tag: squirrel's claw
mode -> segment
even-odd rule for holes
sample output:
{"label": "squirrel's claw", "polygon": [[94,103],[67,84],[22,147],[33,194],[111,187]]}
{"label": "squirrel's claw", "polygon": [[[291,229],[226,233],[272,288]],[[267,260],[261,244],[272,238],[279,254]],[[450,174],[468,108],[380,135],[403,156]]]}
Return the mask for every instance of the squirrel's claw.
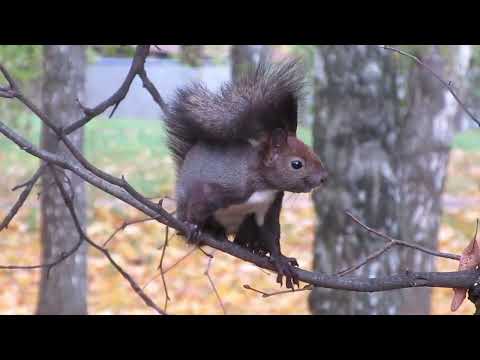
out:
{"label": "squirrel's claw", "polygon": [[188,223],[188,225],[190,229],[189,233],[187,237],[187,241],[192,244],[198,245],[200,241],[200,238],[202,233],[200,227],[196,224]]}
{"label": "squirrel's claw", "polygon": [[286,261],[290,264],[295,267],[298,267],[299,265],[296,259],[297,258],[291,257],[284,257]]}
{"label": "squirrel's claw", "polygon": [[271,258],[271,260],[276,268],[278,274],[277,277],[277,282],[283,287],[283,276],[285,276],[285,284],[287,288],[294,290],[294,285],[300,286],[298,277],[293,269],[294,266],[298,266],[298,263],[296,259],[291,257],[287,257],[280,255],[279,257],[275,257]]}

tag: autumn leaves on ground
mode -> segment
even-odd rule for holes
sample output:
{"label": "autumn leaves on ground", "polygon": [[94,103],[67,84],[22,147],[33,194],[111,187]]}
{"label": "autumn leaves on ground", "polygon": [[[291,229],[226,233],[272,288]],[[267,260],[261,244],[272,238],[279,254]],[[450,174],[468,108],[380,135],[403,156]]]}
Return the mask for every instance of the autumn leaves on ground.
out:
{"label": "autumn leaves on ground", "polygon": [[[122,173],[136,188],[149,197],[170,195],[173,182],[173,167],[163,144],[164,135],[159,121],[142,121],[131,119],[99,120],[87,126],[86,156],[103,170],[118,176]],[[208,271],[228,314],[308,314],[307,291],[266,297],[245,288],[244,284],[266,292],[279,291],[274,275],[255,266],[215,251]],[[479,132],[459,138],[451,156],[439,244],[440,250],[460,254],[472,237],[476,220],[479,215],[477,204],[480,200],[480,147],[474,145]],[[222,314],[223,310],[205,272],[210,259],[199,251],[192,251],[178,236],[171,236],[165,253],[164,268],[172,267],[165,276],[169,298],[167,311],[173,314]],[[165,226],[155,222],[147,222],[129,226],[118,232],[108,245],[115,257],[162,308],[165,301],[165,292],[160,274],[157,270],[165,238]],[[88,305],[90,314],[152,314],[128,284],[99,252],[90,248],[88,261],[89,287]],[[37,188],[7,230],[0,233],[0,264],[34,265],[40,261],[39,226],[39,203],[37,194],[41,189]],[[312,249],[315,226],[315,216],[309,195],[287,194],[282,218],[282,245],[286,254],[296,257],[303,268],[312,269]],[[142,219],[143,215],[95,189],[88,187],[88,198],[90,203],[88,233],[95,242],[102,244],[127,220]],[[0,272],[0,314],[31,314],[35,310],[39,271],[14,270]],[[0,220],[4,217],[18,195],[9,190],[33,173],[38,162],[11,144],[5,138],[0,138],[0,165],[3,172],[0,178]],[[450,314],[450,303],[453,292],[449,289],[434,289],[432,301],[432,314]],[[441,259],[437,261],[439,271],[455,271],[458,265],[456,261]],[[25,136],[38,143],[39,129],[37,125],[25,132]],[[473,314],[473,305],[466,301],[456,314]],[[381,240],[372,238],[381,248]],[[179,262],[187,253],[192,253]]]}

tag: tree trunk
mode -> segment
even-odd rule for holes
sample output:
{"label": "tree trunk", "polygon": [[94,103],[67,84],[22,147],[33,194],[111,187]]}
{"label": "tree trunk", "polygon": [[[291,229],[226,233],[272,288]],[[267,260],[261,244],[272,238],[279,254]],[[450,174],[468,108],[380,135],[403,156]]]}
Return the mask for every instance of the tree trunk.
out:
{"label": "tree trunk", "polygon": [[204,50],[203,45],[181,45],[180,52],[180,60],[184,63],[190,66],[195,67],[201,66],[204,60]]}
{"label": "tree trunk", "polygon": [[231,69],[231,77],[234,81],[251,66],[254,62],[254,51],[250,45],[232,45],[230,49]]}
{"label": "tree trunk", "polygon": [[[318,220],[315,248],[314,267],[316,271],[334,273],[349,267],[385,245],[385,241],[367,233],[347,218],[344,211],[348,209],[369,225],[396,238],[418,243],[431,248],[437,248],[437,237],[442,208],[441,197],[444,186],[451,140],[461,118],[461,111],[453,98],[431,74],[408,59],[375,46],[319,46],[316,66],[314,144],[315,150],[324,160],[330,176],[327,188],[315,193],[314,199]],[[316,314],[428,314],[430,310],[430,290],[421,288],[368,294],[319,289],[314,290],[309,298],[311,311]],[[445,79],[452,80],[458,90],[467,70],[471,51],[468,46],[424,46],[417,49],[417,54]],[[354,275],[375,277],[408,270],[434,271],[434,257],[413,250],[394,248],[375,261],[356,271]]]}
{"label": "tree trunk", "polygon": [[[42,95],[43,111],[58,126],[64,127],[82,116],[82,112],[77,103],[77,98],[81,99],[84,91],[86,58],[85,46],[73,45],[49,45],[44,47],[44,81]],[[87,314],[86,294],[87,290],[86,248],[83,244],[76,253],[58,265],[52,268],[48,275],[46,270],[42,271],[37,311],[38,314]],[[79,241],[79,235],[69,212],[63,201],[61,194],[54,184],[53,176],[48,172],[43,178],[41,205],[41,224],[42,262],[50,262],[58,258],[61,253],[70,250]],[[75,208],[82,226],[86,223],[86,201],[84,184],[80,178],[69,172],[64,173],[71,181],[63,183],[69,191],[73,191]],[[44,125],[42,131],[42,147],[50,152],[62,155],[74,161],[66,147],[58,142],[55,134]],[[68,136],[73,143],[78,149],[83,150],[83,128]]]}

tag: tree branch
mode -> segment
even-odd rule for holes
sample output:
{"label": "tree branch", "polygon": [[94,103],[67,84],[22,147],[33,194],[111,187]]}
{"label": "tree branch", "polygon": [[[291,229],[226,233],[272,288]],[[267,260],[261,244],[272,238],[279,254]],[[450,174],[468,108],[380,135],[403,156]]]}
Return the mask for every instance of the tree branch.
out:
{"label": "tree branch", "polygon": [[367,264],[371,262],[382,255],[395,245],[392,241],[382,248],[368,256],[367,258],[357,264],[352,266],[337,273],[337,275],[342,276],[344,276],[357,270]]}
{"label": "tree branch", "polygon": [[127,280],[132,288],[141,298],[147,306],[151,307],[160,314],[165,315],[167,314],[157,306],[150,297],[148,297],[128,273],[113,259],[108,250],[98,245],[89,238],[82,227],[76,214],[76,212],[71,198],[69,198],[67,192],[55,171],[52,171],[56,184],[59,189],[66,206],[67,206],[74,222],[78,232],[82,239],[89,243],[92,246],[103,254],[123,277]]}
{"label": "tree branch", "polygon": [[412,243],[405,241],[395,239],[374,229],[371,228],[364,224],[352,214],[348,211],[346,211],[347,216],[348,216],[354,221],[369,232],[374,234],[388,241],[393,245],[401,246],[410,248],[415,249],[428,254],[435,256],[459,261],[461,256],[453,254],[440,252]]}
{"label": "tree branch", "polygon": [[67,135],[85,125],[91,120],[102,113],[111,106],[115,107],[110,116],[111,117],[115,109],[126,96],[134,79],[140,70],[143,69],[146,58],[148,55],[148,45],[140,45],[142,46],[137,46],[135,54],[133,58],[131,66],[127,74],[125,79],[117,91],[110,97],[95,107],[90,109],[86,112],[84,117],[73,123],[64,129],[64,133]]}
{"label": "tree branch", "polygon": [[150,221],[152,221],[157,220],[162,217],[152,218],[148,217],[148,218],[134,220],[128,221],[125,220],[120,227],[117,228],[101,246],[106,247],[113,238],[121,231],[125,230],[126,227],[133,225]]}
{"label": "tree branch", "polygon": [[382,48],[388,50],[398,53],[411,59],[419,65],[424,68],[434,76],[452,95],[460,106],[469,117],[480,127],[480,120],[476,117],[474,115],[466,106],[457,95],[453,89],[451,82],[447,82],[440,77],[432,68],[423,62],[417,57],[409,53],[393,47],[384,45]]}
{"label": "tree branch", "polygon": [[0,233],[4,229],[8,228],[8,226],[11,221],[15,216],[19,210],[23,205],[31,192],[32,188],[41,176],[45,168],[43,164],[35,173],[31,179],[25,183],[17,186],[12,189],[12,191],[22,187],[26,187],[20,195],[18,199],[5,218],[0,224]]}
{"label": "tree branch", "polygon": [[[166,105],[154,85],[148,78],[144,66],[149,50],[149,45],[138,45],[130,69],[124,81],[115,94],[105,101],[92,109],[82,106],[85,116],[63,129],[57,127],[29,100],[23,96],[10,74],[0,64],[0,70],[11,88],[0,88],[0,96],[16,98],[40,118],[57,136],[65,144],[77,161],[73,162],[45,150],[39,149],[0,121],[0,133],[30,154],[45,161],[49,167],[55,166],[73,172],[85,181],[135,208],[151,218],[189,237],[193,229],[190,225],[179,221],[165,210],[160,204],[155,204],[132,188],[123,176],[119,179],[95,167],[73,146],[67,135],[83,126],[96,116],[102,113],[110,106],[114,106],[114,110],[127,94],[133,80],[138,75],[156,103],[166,112]],[[360,263],[341,272],[341,276],[308,271],[298,268],[293,269],[300,280],[308,284],[304,289],[308,290],[312,287],[319,287],[362,292],[384,291],[405,288],[420,287],[472,288],[479,278],[480,270],[449,272],[406,272],[395,275],[370,278],[346,275],[371,261],[395,245],[407,247],[436,256],[459,260],[459,255],[442,253],[414,244],[392,238],[366,226],[347,211],[348,216],[368,231],[387,240],[387,245]],[[69,197],[65,188],[55,171],[53,171],[54,179],[69,210],[77,228],[81,241],[85,241],[104,254],[146,304],[161,314],[165,313],[149,298],[128,273],[115,262],[107,249],[92,242],[80,225],[73,204],[73,199]],[[218,241],[205,233],[199,238],[201,246],[206,245],[235,257],[254,264],[258,267],[276,272],[276,268],[269,258],[253,254],[247,250],[229,241]],[[27,181],[25,189],[14,207],[13,215],[20,209],[34,184]],[[164,271],[160,265],[162,278],[174,265]],[[462,105],[448,83],[447,86],[457,100]],[[181,261],[197,248],[193,248],[189,253],[177,262]],[[385,47],[387,49],[404,53],[393,48]],[[478,123],[474,117],[464,108],[467,113]],[[413,57],[416,61],[425,66],[421,61]],[[162,262],[165,248],[162,254]]]}
{"label": "tree branch", "polygon": [[[445,273],[440,272],[422,273],[407,273],[376,278],[344,277],[311,272],[300,269],[294,269],[300,281],[320,287],[364,292],[381,291],[421,286],[455,288],[470,288],[478,277],[478,271],[453,272]],[[188,236],[192,230],[190,226],[179,221],[162,208],[158,207],[154,210],[143,201],[133,197],[125,190],[116,186],[75,164],[69,163],[64,159],[56,155],[37,148],[0,122],[0,132],[16,144],[23,150],[46,161],[73,172],[92,185],[108,193],[130,205],[150,217],[157,217],[161,215],[159,222],[167,225]],[[239,246],[230,242],[220,242],[204,233],[200,238],[202,245],[207,245],[265,269],[276,272],[276,268],[272,264],[268,258],[258,256]]]}
{"label": "tree branch", "polygon": [[210,255],[209,257],[207,266],[205,271],[204,274],[208,279],[210,285],[221,307],[224,314],[225,315],[227,314],[226,309],[222,300],[219,294],[212,278],[209,273],[213,259],[214,259],[213,254],[208,254]]}
{"label": "tree branch", "polygon": [[248,290],[258,293],[262,295],[262,297],[267,298],[273,296],[285,294],[290,294],[305,291],[309,291],[313,290],[314,287],[311,285],[306,285],[303,287],[297,290],[293,289],[286,290],[269,293],[256,289],[247,284],[246,283],[243,287]]}

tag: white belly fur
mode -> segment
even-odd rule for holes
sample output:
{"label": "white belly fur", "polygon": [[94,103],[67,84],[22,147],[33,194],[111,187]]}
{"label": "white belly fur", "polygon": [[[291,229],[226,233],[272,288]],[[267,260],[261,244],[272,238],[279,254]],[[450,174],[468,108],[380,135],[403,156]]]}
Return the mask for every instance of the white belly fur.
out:
{"label": "white belly fur", "polygon": [[229,207],[217,210],[214,215],[215,219],[223,226],[226,228],[228,234],[236,233],[240,225],[248,214],[255,214],[255,220],[260,227],[264,224],[265,216],[275,198],[277,191],[273,190],[265,190],[263,191],[258,191],[252,194],[245,203],[233,205]]}

